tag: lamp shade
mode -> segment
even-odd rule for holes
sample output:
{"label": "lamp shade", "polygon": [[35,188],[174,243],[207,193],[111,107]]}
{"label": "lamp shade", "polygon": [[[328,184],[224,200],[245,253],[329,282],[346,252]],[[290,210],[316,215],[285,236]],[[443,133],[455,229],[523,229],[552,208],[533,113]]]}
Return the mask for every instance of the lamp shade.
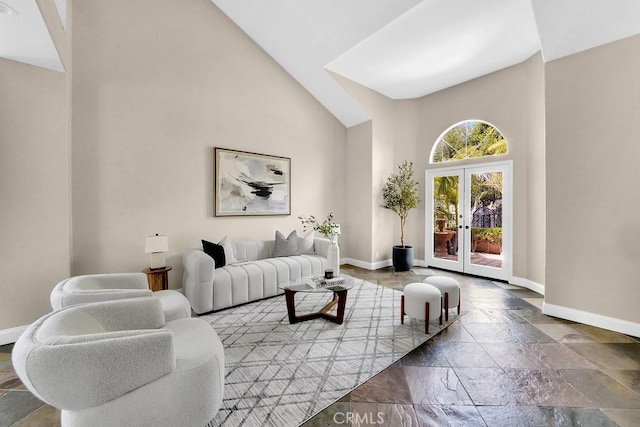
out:
{"label": "lamp shade", "polygon": [[168,247],[168,238],[164,235],[160,235],[156,234],[155,236],[149,236],[146,238],[145,253],[168,252],[169,248]]}

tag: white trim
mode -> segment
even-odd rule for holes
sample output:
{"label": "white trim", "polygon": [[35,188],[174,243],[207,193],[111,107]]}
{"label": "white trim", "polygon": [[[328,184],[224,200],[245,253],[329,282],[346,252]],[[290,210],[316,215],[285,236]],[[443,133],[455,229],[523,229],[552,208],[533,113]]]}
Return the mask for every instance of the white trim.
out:
{"label": "white trim", "polygon": [[[426,202],[425,219],[425,245],[426,261],[433,267],[500,280],[507,280],[511,277],[513,270],[513,159],[488,162],[452,165],[430,168],[425,170],[425,198]],[[477,265],[470,262],[470,251],[471,235],[465,230],[472,225],[466,223],[470,218],[470,175],[484,169],[497,170],[503,173],[503,222],[502,226],[503,234],[503,262],[500,268]],[[460,225],[466,227],[458,235],[459,249],[457,261],[442,259],[433,256],[433,196],[432,179],[439,176],[457,176],[459,188],[458,201],[460,214],[463,219]]]}
{"label": "white trim", "polygon": [[[392,266],[393,264],[392,259],[388,259],[372,263],[350,258],[341,258],[341,265],[346,264],[361,268],[372,271],[383,268]],[[414,259],[413,265],[417,267],[427,267],[426,262],[423,260]]]}
{"label": "white trim", "polygon": [[347,264],[368,270],[376,270],[382,268],[387,267],[392,265],[392,260],[390,259],[385,260],[372,263],[350,258],[341,258],[341,264]]}
{"label": "white trim", "polygon": [[433,164],[437,166],[425,169],[425,171],[430,171],[445,172],[455,171],[460,169],[480,167],[488,167],[498,165],[513,165],[513,159],[501,159],[491,162],[463,163],[455,166],[451,165],[447,165],[440,167],[436,165],[442,164],[440,163]]}
{"label": "white trim", "polygon": [[440,258],[434,256],[434,226],[434,207],[433,182],[434,178],[444,176],[454,176],[458,178],[458,210],[463,213],[464,205],[464,169],[459,167],[451,169],[428,169],[425,173],[425,198],[426,202],[425,219],[425,255],[430,266],[434,267],[462,273],[464,271],[463,260],[463,251],[464,243],[461,239],[462,233],[458,233],[459,256],[457,260],[452,260]]}
{"label": "white trim", "polygon": [[8,344],[15,343],[22,333],[27,329],[29,325],[24,325],[26,326],[22,326],[0,330],[0,345],[4,345]]}
{"label": "white trim", "polygon": [[544,301],[542,311],[544,314],[593,326],[629,335],[636,337],[640,337],[640,324],[624,320],[584,311],[552,304],[545,302]]}
{"label": "white trim", "polygon": [[422,260],[414,259],[414,266],[420,267],[424,267],[426,268],[428,266],[425,260]]}
{"label": "white trim", "polygon": [[509,281],[509,283],[529,289],[542,295],[545,295],[545,286],[541,284],[532,281],[528,279],[517,277],[512,277]]}

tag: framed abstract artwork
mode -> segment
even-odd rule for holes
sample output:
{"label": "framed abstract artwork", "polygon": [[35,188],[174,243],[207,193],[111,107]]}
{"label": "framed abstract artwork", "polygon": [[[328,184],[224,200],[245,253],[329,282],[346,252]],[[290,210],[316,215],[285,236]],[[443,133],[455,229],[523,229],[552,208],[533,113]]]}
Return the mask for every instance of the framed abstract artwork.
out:
{"label": "framed abstract artwork", "polygon": [[291,158],[240,151],[215,147],[214,152],[214,184],[215,216],[286,215],[290,215],[291,209],[290,193],[291,189]]}

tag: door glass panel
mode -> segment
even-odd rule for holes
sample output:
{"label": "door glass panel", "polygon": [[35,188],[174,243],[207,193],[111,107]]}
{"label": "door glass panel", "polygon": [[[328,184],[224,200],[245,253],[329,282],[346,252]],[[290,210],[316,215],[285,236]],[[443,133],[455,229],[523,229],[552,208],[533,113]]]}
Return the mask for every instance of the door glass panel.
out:
{"label": "door glass panel", "polygon": [[456,261],[458,260],[458,247],[459,195],[459,175],[452,176],[439,176],[433,178],[433,216],[434,220],[433,229],[433,238],[434,258],[438,258]]}
{"label": "door glass panel", "polygon": [[497,268],[501,268],[503,263],[502,244],[502,234],[503,176],[502,172],[488,172],[486,173],[471,174],[470,218],[471,230],[470,260],[471,264]]}

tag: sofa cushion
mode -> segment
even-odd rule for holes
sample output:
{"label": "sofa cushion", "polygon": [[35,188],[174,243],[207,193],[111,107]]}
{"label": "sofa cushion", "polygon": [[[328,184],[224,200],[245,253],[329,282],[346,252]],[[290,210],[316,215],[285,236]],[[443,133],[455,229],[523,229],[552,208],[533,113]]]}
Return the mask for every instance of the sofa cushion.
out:
{"label": "sofa cushion", "polygon": [[218,244],[206,241],[207,240],[202,240],[203,251],[214,259],[215,263],[215,268],[219,268],[226,265],[226,258],[225,254],[224,247]]}
{"label": "sofa cushion", "polygon": [[268,241],[236,242],[233,243],[236,259],[240,262],[255,261],[272,257],[275,249],[275,240],[270,240]]}
{"label": "sofa cushion", "polygon": [[299,255],[298,250],[298,238],[297,233],[294,229],[285,240],[283,233],[276,231],[275,238],[275,247],[274,256],[279,257],[294,256]]}
{"label": "sofa cushion", "polygon": [[310,255],[315,254],[314,245],[314,231],[312,230],[306,235],[298,238],[298,251],[301,256],[305,254]]}
{"label": "sofa cushion", "polygon": [[238,261],[235,256],[234,249],[231,240],[227,237],[229,236],[225,236],[218,244],[222,246],[224,249],[226,264],[233,264],[238,262]]}

